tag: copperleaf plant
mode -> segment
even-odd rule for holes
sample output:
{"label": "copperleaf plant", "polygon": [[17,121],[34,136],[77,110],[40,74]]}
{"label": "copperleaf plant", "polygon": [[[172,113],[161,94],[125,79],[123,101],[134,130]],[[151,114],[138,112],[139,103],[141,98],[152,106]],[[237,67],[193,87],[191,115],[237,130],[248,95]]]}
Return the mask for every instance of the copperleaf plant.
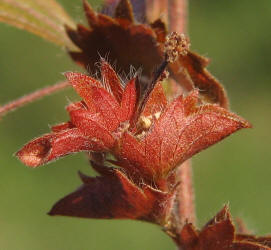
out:
{"label": "copperleaf plant", "polygon": [[[32,140],[20,149],[16,155],[25,165],[34,168],[48,163],[66,155],[82,151],[86,153],[93,169],[99,174],[94,178],[78,172],[82,183],[80,187],[57,202],[50,211],[48,215],[61,215],[88,218],[121,219],[141,220],[157,224],[173,239],[179,249],[196,250],[211,249],[271,249],[271,237],[258,237],[235,230],[227,205],[217,215],[200,230],[196,228],[194,218],[191,176],[184,174],[185,165],[192,156],[218,142],[240,129],[252,127],[246,120],[229,111],[228,99],[224,88],[206,68],[209,60],[189,50],[189,41],[184,34],[170,33],[167,29],[167,20],[162,20],[150,6],[156,5],[167,6],[165,1],[137,1],[121,0],[105,1],[101,12],[96,12],[87,1],[83,0],[83,6],[89,27],[79,24],[75,24],[58,3],[53,0],[48,1],[16,0],[0,0],[0,21],[25,29],[61,46],[65,46],[71,58],[85,69],[86,73],[65,72],[67,81],[38,91],[14,102],[0,107],[0,114],[4,114],[17,107],[68,86],[72,86],[82,100],[70,104],[66,107],[70,120],[51,127],[51,132]],[[131,73],[131,66],[138,70]],[[109,63],[116,62],[115,68]],[[168,91],[171,86],[174,93]],[[188,189],[188,196],[183,193]],[[188,207],[188,213],[183,209]],[[167,85],[166,91],[163,86]]]}

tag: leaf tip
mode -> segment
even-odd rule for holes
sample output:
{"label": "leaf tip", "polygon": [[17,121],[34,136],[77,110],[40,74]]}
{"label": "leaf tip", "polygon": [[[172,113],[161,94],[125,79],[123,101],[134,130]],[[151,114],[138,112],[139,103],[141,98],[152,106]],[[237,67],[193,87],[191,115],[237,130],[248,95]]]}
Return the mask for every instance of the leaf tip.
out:
{"label": "leaf tip", "polygon": [[248,121],[244,120],[243,123],[243,128],[253,128],[253,125]]}
{"label": "leaf tip", "polygon": [[134,21],[133,10],[131,3],[129,0],[121,0],[117,6],[115,12],[115,16],[116,18],[120,18],[128,20],[129,22],[133,22]]}
{"label": "leaf tip", "polygon": [[238,122],[239,120],[239,129],[248,128],[252,128],[253,126],[251,123],[243,118],[239,117]]}
{"label": "leaf tip", "polygon": [[83,6],[87,20],[90,26],[94,26],[97,25],[97,16],[95,12],[91,6],[88,2],[87,0],[83,0]]}
{"label": "leaf tip", "polygon": [[86,76],[80,73],[79,73],[68,71],[69,72],[65,72],[64,75],[68,81],[72,86],[78,85],[80,83],[85,81],[86,77]]}
{"label": "leaf tip", "polygon": [[51,211],[47,212],[47,215],[52,216],[62,215],[58,212],[58,208],[57,210],[56,205],[55,205],[49,210]]}
{"label": "leaf tip", "polygon": [[14,155],[21,161],[21,162],[30,167],[34,168],[39,166],[43,164],[46,157],[51,149],[51,145],[49,141],[45,138],[40,138],[38,139],[33,141],[26,145]]}
{"label": "leaf tip", "polygon": [[73,72],[69,71],[68,72],[64,72],[63,75],[68,79],[66,80],[70,80],[69,81],[73,79],[75,74]]}

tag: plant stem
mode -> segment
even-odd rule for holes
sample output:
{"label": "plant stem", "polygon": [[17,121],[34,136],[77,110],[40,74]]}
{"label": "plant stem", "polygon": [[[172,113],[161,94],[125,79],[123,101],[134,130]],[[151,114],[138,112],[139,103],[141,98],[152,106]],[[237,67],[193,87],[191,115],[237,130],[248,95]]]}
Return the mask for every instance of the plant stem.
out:
{"label": "plant stem", "polygon": [[61,82],[54,85],[43,88],[44,89],[37,90],[34,92],[30,94],[24,96],[16,100],[10,102],[2,106],[0,106],[0,118],[10,112],[27,104],[42,98],[42,97],[53,94],[54,93],[68,87],[69,85],[69,83],[65,81],[66,82]]}
{"label": "plant stem", "polygon": [[178,177],[180,182],[179,187],[178,197],[179,201],[179,208],[180,220],[179,222],[182,228],[182,226],[186,221],[190,222],[194,224],[196,219],[195,212],[194,198],[193,177],[191,160],[188,160],[185,162],[180,166],[179,165],[178,173]]}
{"label": "plant stem", "polygon": [[188,0],[168,0],[169,8],[169,13],[168,17],[169,19],[169,30],[172,31],[170,32],[175,31],[179,33],[187,33],[187,29],[188,11]]}
{"label": "plant stem", "polygon": [[[196,217],[195,213],[194,196],[194,192],[192,176],[193,176],[192,171],[191,162],[192,161],[188,160],[178,167],[177,174],[177,179],[180,183],[178,190],[177,200],[179,212],[177,220],[178,222],[178,227],[177,229],[179,232],[186,221],[193,223],[195,223]],[[169,22],[169,29],[171,32],[175,31],[179,33],[187,33],[188,0],[168,0],[168,6],[169,14],[168,12]]]}

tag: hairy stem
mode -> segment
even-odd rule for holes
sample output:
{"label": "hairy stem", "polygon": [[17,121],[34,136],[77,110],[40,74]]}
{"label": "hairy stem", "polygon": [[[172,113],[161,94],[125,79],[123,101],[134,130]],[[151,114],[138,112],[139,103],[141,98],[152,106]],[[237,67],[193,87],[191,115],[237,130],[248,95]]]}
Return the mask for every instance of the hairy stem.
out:
{"label": "hairy stem", "polygon": [[[194,190],[193,186],[191,162],[192,161],[188,160],[178,167],[177,177],[177,181],[180,182],[178,189],[177,201],[179,210],[178,213],[179,218],[176,218],[178,222],[177,231],[180,231],[182,227],[186,221],[190,222],[195,223],[196,217],[195,213],[194,196]],[[168,8],[169,12],[168,16],[169,18],[169,28],[171,32],[175,31],[179,33],[186,33],[187,31],[188,2],[188,0],[168,0],[168,4],[169,4]]]}
{"label": "hairy stem", "polygon": [[0,106],[0,117],[1,117],[12,111],[36,100],[40,99],[45,96],[50,95],[56,92],[68,87],[69,85],[69,83],[65,81],[66,82],[61,82],[51,86],[46,87],[42,89],[36,91],[30,94],[24,96],[16,100],[10,102],[2,106]]}
{"label": "hairy stem", "polygon": [[187,221],[190,222],[195,223],[196,218],[195,214],[194,197],[193,179],[193,175],[191,165],[191,160],[188,160],[185,162],[179,167],[178,172],[178,177],[180,182],[179,187],[178,197],[179,201],[179,208],[180,220],[179,222],[181,226]]}
{"label": "hairy stem", "polygon": [[187,23],[188,17],[187,19],[188,13],[188,0],[168,0],[169,4],[169,16],[168,14],[169,22],[169,30],[171,31],[175,31],[179,33],[186,33],[187,31]]}

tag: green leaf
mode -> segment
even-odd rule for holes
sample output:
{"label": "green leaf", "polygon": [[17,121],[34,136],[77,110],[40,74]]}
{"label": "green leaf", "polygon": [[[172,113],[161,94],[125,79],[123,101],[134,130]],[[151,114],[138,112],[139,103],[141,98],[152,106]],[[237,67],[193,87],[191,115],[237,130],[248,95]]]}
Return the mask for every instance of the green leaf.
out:
{"label": "green leaf", "polygon": [[71,50],[76,49],[66,34],[64,24],[65,24],[75,28],[75,24],[69,16],[62,7],[54,0],[0,0],[0,21],[1,21],[14,26],[18,28],[26,30],[35,34],[45,39],[58,45],[67,47]]}

